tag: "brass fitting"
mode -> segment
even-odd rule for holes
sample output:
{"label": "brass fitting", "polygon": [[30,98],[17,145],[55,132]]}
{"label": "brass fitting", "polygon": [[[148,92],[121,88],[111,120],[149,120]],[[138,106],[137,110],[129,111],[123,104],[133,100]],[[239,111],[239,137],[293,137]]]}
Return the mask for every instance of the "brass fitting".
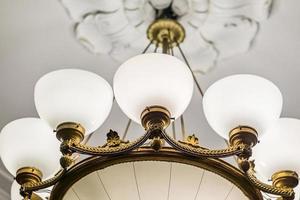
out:
{"label": "brass fitting", "polygon": [[59,140],[62,142],[67,141],[71,141],[76,144],[77,144],[83,141],[84,137],[85,131],[84,127],[78,123],[72,122],[66,122],[57,126],[56,132],[56,136],[58,140]]}
{"label": "brass fitting", "polygon": [[287,170],[282,170],[284,171],[279,171],[273,174],[272,177],[271,176],[273,186],[277,187],[278,188],[294,188],[298,185],[299,181],[299,177],[297,173],[293,171]]}
{"label": "brass fitting", "polygon": [[236,145],[240,145],[242,144],[251,147],[255,146],[258,142],[258,135],[257,131],[253,128],[248,126],[238,126],[230,131],[229,136],[229,141],[230,145],[234,146]]}
{"label": "brass fitting", "polygon": [[161,106],[152,106],[148,107],[142,112],[141,117],[141,123],[142,125],[145,129],[147,131],[152,129],[153,130],[163,130],[167,128],[170,124],[170,112],[165,108]]}
{"label": "brass fitting", "polygon": [[166,37],[168,40],[168,44],[169,44],[171,48],[175,47],[179,44],[182,43],[185,37],[185,31],[182,25],[177,22],[176,20],[171,19],[167,19],[163,18],[165,19],[160,19],[156,20],[148,27],[147,34],[147,38],[153,43],[158,46],[161,47],[163,46],[163,41]]}
{"label": "brass fitting", "polygon": [[16,180],[20,185],[24,185],[28,184],[37,183],[42,181],[42,176],[43,176],[42,172],[38,169],[34,167],[25,167],[18,169],[16,175]]}

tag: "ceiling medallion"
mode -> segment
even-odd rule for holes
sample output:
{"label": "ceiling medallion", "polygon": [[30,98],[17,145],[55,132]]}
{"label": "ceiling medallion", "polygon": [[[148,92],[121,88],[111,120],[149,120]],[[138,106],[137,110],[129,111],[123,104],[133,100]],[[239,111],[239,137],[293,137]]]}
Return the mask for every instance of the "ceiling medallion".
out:
{"label": "ceiling medallion", "polygon": [[[75,0],[61,0],[62,4],[66,9],[74,23],[74,30],[75,38],[85,47],[91,52],[97,54],[108,54],[117,61],[122,62],[133,56],[140,54],[145,45],[149,42],[145,36],[148,26],[164,12],[169,14],[169,17],[173,17],[183,26],[186,31],[186,36],[185,41],[182,45],[182,49],[187,55],[191,65],[194,71],[204,73],[212,69],[216,65],[218,60],[231,57],[241,53],[247,52],[252,45],[255,38],[258,32],[259,23],[269,17],[270,12],[272,5],[272,0],[174,0]],[[180,57],[180,53],[176,51],[174,55]]]}

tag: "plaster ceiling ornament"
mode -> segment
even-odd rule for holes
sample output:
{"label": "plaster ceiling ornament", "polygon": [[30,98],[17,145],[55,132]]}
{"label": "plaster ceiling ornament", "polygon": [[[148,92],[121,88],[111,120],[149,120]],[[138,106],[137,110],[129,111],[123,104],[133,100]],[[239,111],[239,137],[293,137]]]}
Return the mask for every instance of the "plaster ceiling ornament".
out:
{"label": "plaster ceiling ornament", "polygon": [[[108,54],[117,61],[122,62],[135,55],[140,54],[143,49],[149,42],[145,34],[149,26],[159,15],[162,10],[170,9],[177,20],[185,28],[186,36],[182,48],[187,55],[193,70],[205,73],[215,66],[218,60],[225,59],[241,53],[247,52],[251,46],[258,32],[259,23],[269,17],[272,4],[272,0],[167,0],[65,0],[61,0],[62,4],[66,9],[74,23],[74,31],[75,37],[86,49],[95,54]],[[174,52],[175,56],[180,57],[179,52]]]}

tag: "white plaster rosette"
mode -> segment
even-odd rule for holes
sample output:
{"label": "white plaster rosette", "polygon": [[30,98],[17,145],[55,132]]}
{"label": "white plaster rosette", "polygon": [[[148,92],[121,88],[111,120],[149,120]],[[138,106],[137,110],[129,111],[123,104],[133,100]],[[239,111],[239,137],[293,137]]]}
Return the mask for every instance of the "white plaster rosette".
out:
{"label": "white plaster rosette", "polygon": [[[186,37],[181,46],[194,70],[205,73],[214,67],[218,60],[227,58],[248,51],[251,46],[258,31],[259,22],[268,18],[272,5],[272,0],[60,0],[75,23],[75,36],[78,41],[91,52],[97,54],[108,54],[117,61],[122,62],[129,58],[142,52],[149,42],[146,37],[146,31],[148,26],[155,18],[155,9],[163,9],[171,5],[174,11],[179,17],[178,21],[183,25],[186,31]],[[180,58],[179,52],[175,51],[175,55]],[[151,53],[154,49],[154,47],[149,49]]]}

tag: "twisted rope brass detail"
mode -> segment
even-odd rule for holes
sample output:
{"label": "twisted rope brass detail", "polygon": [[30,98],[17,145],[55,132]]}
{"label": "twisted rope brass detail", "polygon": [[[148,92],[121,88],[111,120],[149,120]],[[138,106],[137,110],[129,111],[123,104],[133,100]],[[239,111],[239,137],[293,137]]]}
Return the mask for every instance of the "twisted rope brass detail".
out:
{"label": "twisted rope brass detail", "polygon": [[174,140],[167,134],[164,132],[162,132],[162,135],[165,140],[173,147],[179,151],[180,151],[193,156],[203,157],[218,158],[227,157],[240,154],[244,152],[244,147],[243,145],[239,145],[226,148],[228,149],[212,150],[208,149],[198,146],[200,147],[194,147],[190,145],[181,143]]}
{"label": "twisted rope brass detail", "polygon": [[21,189],[25,192],[30,192],[35,191],[49,187],[57,183],[60,179],[67,171],[66,169],[61,169],[53,178],[47,179],[47,180],[35,183],[28,183],[23,185]]}
{"label": "twisted rope brass detail", "polygon": [[254,168],[250,168],[246,173],[247,176],[250,181],[254,186],[260,190],[270,194],[277,195],[290,199],[294,199],[295,193],[293,189],[289,188],[278,188],[274,186],[266,184],[258,180],[256,176],[253,174],[255,173],[253,169]]}
{"label": "twisted rope brass detail", "polygon": [[127,152],[135,149],[139,147],[144,144],[149,137],[151,133],[149,130],[147,133],[138,139],[133,142],[127,143],[122,143],[118,146],[112,147],[107,146],[103,147],[95,147],[87,146],[83,144],[74,144],[70,146],[70,149],[73,151],[83,154],[101,156],[110,155],[114,155]]}

